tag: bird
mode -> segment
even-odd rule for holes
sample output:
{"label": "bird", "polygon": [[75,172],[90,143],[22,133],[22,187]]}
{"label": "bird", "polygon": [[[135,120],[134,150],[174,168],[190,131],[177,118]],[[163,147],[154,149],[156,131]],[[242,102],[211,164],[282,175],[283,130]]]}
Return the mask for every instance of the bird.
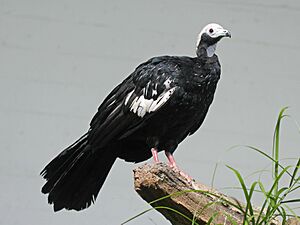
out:
{"label": "bird", "polygon": [[155,163],[159,162],[158,152],[164,151],[171,167],[178,168],[173,155],[178,146],[186,137],[195,133],[202,124],[212,103],[221,72],[221,68],[218,58],[215,53],[217,44],[223,37],[231,37],[231,33],[220,25],[215,23],[210,23],[203,28],[199,34],[196,46],[196,53],[195,57],[181,56],[170,56],[166,55],[154,57],[141,64],[126,78],[110,92],[100,105],[90,124],[89,130],[74,143],[65,149],[46,165],[40,173],[46,181],[41,190],[43,194],[48,194],[48,203],[53,205],[54,212],[62,209],[79,211],[87,208],[96,201],[99,192],[110,170],[117,158],[123,159],[128,162],[138,163],[153,157]]}

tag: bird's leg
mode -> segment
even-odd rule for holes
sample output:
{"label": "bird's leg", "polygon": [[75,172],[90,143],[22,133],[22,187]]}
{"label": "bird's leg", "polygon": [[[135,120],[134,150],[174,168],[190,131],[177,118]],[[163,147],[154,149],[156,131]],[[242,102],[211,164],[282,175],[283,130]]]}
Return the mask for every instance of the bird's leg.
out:
{"label": "bird's leg", "polygon": [[169,151],[165,151],[165,154],[168,159],[169,163],[169,166],[173,168],[174,170],[179,171],[180,175],[181,175],[189,181],[187,182],[191,182],[193,180],[192,177],[191,177],[187,174],[179,169],[177,165],[176,164],[174,157],[172,154],[173,153],[167,152]]}
{"label": "bird's leg", "polygon": [[151,150],[153,157],[155,163],[159,163],[158,155],[158,151],[157,148],[152,148]]}
{"label": "bird's leg", "polygon": [[173,153],[171,153],[167,151],[165,151],[165,154],[169,162],[169,166],[175,169],[179,169],[178,168],[176,164],[175,160],[172,154]]}

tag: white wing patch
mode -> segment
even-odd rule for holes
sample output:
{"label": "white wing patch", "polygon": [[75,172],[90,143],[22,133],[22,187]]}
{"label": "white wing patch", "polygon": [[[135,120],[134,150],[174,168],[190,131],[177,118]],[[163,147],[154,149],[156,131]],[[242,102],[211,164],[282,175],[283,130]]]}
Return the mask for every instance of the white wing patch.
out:
{"label": "white wing patch", "polygon": [[171,79],[168,79],[163,83],[166,88],[169,89],[170,87],[171,81],[172,83]]}
{"label": "white wing patch", "polygon": [[[175,87],[172,88],[168,90],[167,90],[161,94],[160,94],[156,100],[152,99],[145,99],[144,95],[137,97],[133,100],[130,106],[130,111],[131,111],[136,114],[140,117],[144,117],[146,114],[147,113],[153,112],[157,110],[168,101],[168,100],[174,92],[175,91]],[[125,105],[127,104],[129,99],[133,92],[132,90],[132,92],[128,94],[125,101]]]}
{"label": "white wing patch", "polygon": [[157,94],[157,90],[155,88],[152,92],[152,96],[156,96]]}

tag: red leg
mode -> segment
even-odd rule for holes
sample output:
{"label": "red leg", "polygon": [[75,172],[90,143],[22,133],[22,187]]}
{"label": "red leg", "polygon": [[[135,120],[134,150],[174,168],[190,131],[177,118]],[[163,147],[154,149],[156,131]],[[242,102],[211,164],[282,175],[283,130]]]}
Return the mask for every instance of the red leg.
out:
{"label": "red leg", "polygon": [[177,166],[173,155],[171,155],[173,154],[167,151],[165,151],[165,155],[167,156],[169,163],[170,167],[171,167],[180,172],[180,174],[190,182],[193,180],[192,177],[191,177],[187,174],[180,170]]}
{"label": "red leg", "polygon": [[170,166],[176,169],[178,169],[177,165],[176,164],[175,160],[173,156],[170,152],[166,151],[165,152],[166,157],[167,156],[169,163]]}
{"label": "red leg", "polygon": [[158,155],[158,151],[157,148],[152,148],[151,150],[153,157],[155,163],[159,163]]}

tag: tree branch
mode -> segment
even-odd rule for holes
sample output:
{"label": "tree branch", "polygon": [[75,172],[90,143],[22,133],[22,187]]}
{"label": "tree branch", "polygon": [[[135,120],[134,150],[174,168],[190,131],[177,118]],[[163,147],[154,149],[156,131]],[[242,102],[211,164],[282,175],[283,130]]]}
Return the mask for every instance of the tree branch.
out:
{"label": "tree branch", "polygon": [[[236,207],[244,207],[242,203],[235,199],[227,196],[217,191],[202,184],[194,182],[188,182],[179,172],[175,171],[167,165],[163,163],[159,163],[157,164],[146,164],[134,170],[134,183],[135,189],[140,196],[159,212],[174,225],[191,225],[194,217],[194,224],[205,225],[213,218],[212,224],[221,224],[226,225],[233,224],[232,221],[234,221],[238,224],[243,224],[243,214]],[[281,224],[276,220],[272,222],[275,225]],[[298,222],[294,225],[300,225]],[[159,201],[154,201],[161,198]]]}

